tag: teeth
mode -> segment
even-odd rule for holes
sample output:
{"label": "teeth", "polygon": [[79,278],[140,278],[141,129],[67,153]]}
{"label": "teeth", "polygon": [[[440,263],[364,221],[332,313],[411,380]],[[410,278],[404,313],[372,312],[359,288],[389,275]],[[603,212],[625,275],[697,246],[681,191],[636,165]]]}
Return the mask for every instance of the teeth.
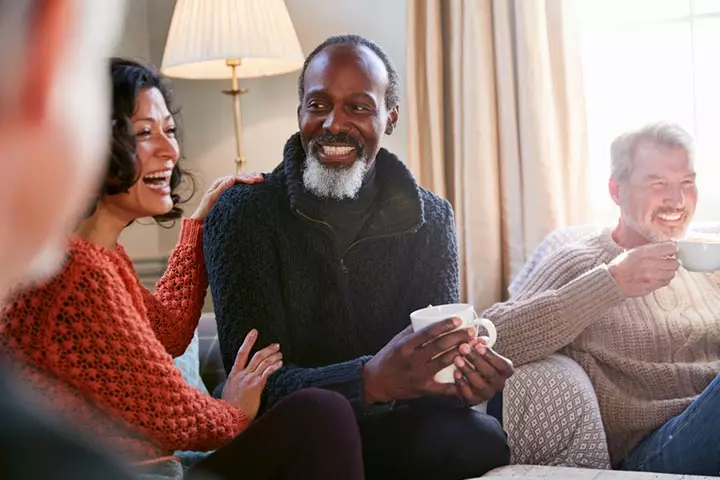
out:
{"label": "teeth", "polygon": [[326,155],[335,156],[343,156],[348,154],[355,149],[354,147],[346,146],[323,146],[323,151]]}
{"label": "teeth", "polygon": [[682,218],[682,214],[658,214],[657,216],[663,220],[670,221],[676,221],[681,219]]}
{"label": "teeth", "polygon": [[168,188],[169,188],[169,182],[167,181],[161,181],[163,182],[150,183],[146,183],[145,186],[150,189],[160,190],[164,190]]}
{"label": "teeth", "polygon": [[147,175],[142,178],[146,179],[168,179],[172,176],[170,171],[164,171],[162,172],[155,172]]}

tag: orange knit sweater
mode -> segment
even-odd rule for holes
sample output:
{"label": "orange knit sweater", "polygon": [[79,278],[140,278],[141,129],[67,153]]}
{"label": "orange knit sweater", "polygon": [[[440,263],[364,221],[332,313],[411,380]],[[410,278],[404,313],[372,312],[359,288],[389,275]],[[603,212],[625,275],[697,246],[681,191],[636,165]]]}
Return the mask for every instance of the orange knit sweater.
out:
{"label": "orange knit sweater", "polygon": [[205,451],[219,448],[247,427],[248,423],[245,413],[228,403],[203,394],[187,384],[172,362],[172,357],[181,355],[191,340],[198,323],[208,282],[202,255],[202,221],[184,220],[179,243],[170,258],[167,270],[157,284],[154,295],[141,285],[130,259],[121,245],[111,251],[79,238],[72,238],[66,263],[60,274],[52,281],[20,295],[0,322],[0,346],[13,357],[25,361],[25,377],[68,420],[132,461],[146,461],[170,455],[177,450]]}

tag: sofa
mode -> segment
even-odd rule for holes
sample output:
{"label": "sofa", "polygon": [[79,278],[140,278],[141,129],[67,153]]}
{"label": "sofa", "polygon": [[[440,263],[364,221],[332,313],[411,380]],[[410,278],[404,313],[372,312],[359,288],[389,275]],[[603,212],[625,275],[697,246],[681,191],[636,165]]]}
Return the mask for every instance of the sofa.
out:
{"label": "sofa", "polygon": [[[611,480],[633,479],[702,478],[687,476],[667,476],[609,471],[610,463],[605,434],[595,393],[589,378],[578,364],[564,355],[556,354],[546,359],[516,368],[515,375],[508,380],[504,393],[503,406],[504,425],[512,453],[511,466],[495,470],[484,477],[491,478],[554,478]],[[184,355],[174,361],[190,384],[205,392],[212,391],[225,377],[219,350],[214,314],[207,313],[202,316],[196,335]],[[556,229],[539,244],[509,287],[510,298],[520,290],[545,258],[561,247],[605,228],[597,225],[581,225]],[[720,233],[720,224],[694,225],[693,231],[707,233]]]}

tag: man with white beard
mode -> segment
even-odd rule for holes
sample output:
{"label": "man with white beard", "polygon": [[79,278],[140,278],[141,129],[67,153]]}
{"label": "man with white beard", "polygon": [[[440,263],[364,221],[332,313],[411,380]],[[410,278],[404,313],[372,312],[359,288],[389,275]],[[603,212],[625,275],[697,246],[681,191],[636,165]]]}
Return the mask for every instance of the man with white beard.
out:
{"label": "man with white beard", "polygon": [[[0,0],[0,128],[0,308],[12,290],[25,283],[47,277],[59,268],[67,237],[93,195],[98,174],[104,170],[109,131],[109,90],[106,59],[111,52],[120,31],[123,1],[113,0]],[[0,478],[18,480],[41,479],[126,479],[130,476],[108,457],[100,453],[34,405],[35,397],[22,389],[27,386],[24,378],[13,376],[15,366],[0,358]]]}
{"label": "man with white beard", "polygon": [[[451,204],[417,185],[404,163],[381,146],[382,136],[392,134],[398,120],[399,78],[391,60],[377,44],[359,36],[347,35],[329,38],[309,54],[299,78],[298,131],[285,145],[283,162],[261,184],[237,186],[225,193],[206,220],[204,245],[206,264],[212,289],[224,365],[229,372],[244,335],[252,328],[259,330],[259,344],[280,343],[285,366],[270,378],[264,396],[264,409],[294,391],[311,386],[342,392],[355,408],[363,442],[367,478],[463,479],[478,476],[510,460],[505,434],[496,419],[468,407],[491,399],[512,373],[512,363],[476,341],[473,329],[457,329],[460,321],[451,318],[415,333],[409,325],[409,313],[424,307],[458,302],[457,250]],[[446,365],[462,363],[467,369],[455,376],[456,383],[436,383],[432,377]]]}

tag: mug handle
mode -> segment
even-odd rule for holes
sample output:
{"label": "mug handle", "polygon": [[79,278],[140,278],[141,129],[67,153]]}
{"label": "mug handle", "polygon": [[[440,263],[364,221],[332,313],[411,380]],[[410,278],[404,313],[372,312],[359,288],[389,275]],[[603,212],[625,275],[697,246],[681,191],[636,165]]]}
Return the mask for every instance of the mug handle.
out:
{"label": "mug handle", "polygon": [[475,318],[471,323],[473,327],[477,330],[480,326],[486,329],[488,333],[488,339],[486,343],[487,348],[491,348],[496,343],[497,337],[497,333],[495,325],[488,319],[484,318],[480,318],[474,310],[473,311]]}

